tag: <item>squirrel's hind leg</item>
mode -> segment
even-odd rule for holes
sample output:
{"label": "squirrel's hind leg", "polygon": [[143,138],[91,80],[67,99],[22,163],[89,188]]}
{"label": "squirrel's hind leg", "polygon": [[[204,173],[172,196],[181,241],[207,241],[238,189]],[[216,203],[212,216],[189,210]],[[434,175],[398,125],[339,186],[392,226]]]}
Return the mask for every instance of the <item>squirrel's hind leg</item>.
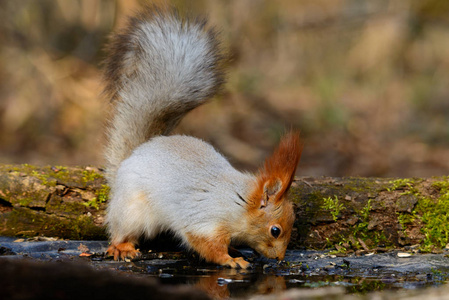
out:
{"label": "squirrel's hind leg", "polygon": [[153,222],[154,218],[148,208],[148,200],[144,193],[134,192],[136,193],[122,195],[115,193],[109,205],[107,217],[108,230],[111,240],[111,244],[107,251],[107,256],[114,256],[114,260],[137,257],[140,253],[135,247],[138,243],[139,238],[143,235],[149,238],[154,237],[158,231],[158,226]]}
{"label": "squirrel's hind leg", "polygon": [[[131,236],[133,235],[129,235],[125,238],[112,237],[111,241],[111,245],[109,247],[107,251],[107,256],[114,256],[114,260],[129,258],[135,258],[141,254],[139,250],[135,249],[135,247],[138,243],[139,237]],[[143,236],[148,239],[153,239],[160,231],[157,226],[153,226],[153,228],[145,228]]]}
{"label": "squirrel's hind leg", "polygon": [[199,253],[201,257],[210,262],[229,267],[234,268],[239,268],[246,269],[250,267],[250,263],[246,261],[241,257],[233,258],[228,254],[228,249],[230,242],[230,238],[225,234],[219,234],[212,239],[209,238],[191,234],[186,234],[189,246]]}
{"label": "squirrel's hind leg", "polygon": [[135,238],[127,238],[122,242],[118,243],[113,241],[107,250],[107,256],[113,256],[115,261],[116,260],[120,259],[124,260],[126,258],[134,258],[140,255],[140,251],[134,248],[137,243],[137,239]]}

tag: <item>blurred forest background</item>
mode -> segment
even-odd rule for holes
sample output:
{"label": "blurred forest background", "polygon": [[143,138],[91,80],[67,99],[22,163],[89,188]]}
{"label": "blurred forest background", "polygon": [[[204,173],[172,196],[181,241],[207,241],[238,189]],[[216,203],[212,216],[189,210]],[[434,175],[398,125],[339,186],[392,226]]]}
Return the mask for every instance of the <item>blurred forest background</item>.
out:
{"label": "blurred forest background", "polygon": [[[449,175],[449,1],[445,0],[220,0],[169,1],[181,10],[208,15],[212,24],[221,30],[222,38],[232,57],[225,91],[210,103],[191,112],[175,131],[200,137],[212,143],[238,167],[254,170],[275,145],[284,131],[292,127],[301,130],[305,145],[298,175],[360,176],[420,176]],[[0,162],[63,165],[102,165],[103,128],[107,110],[107,100],[101,98],[101,63],[104,57],[104,45],[110,32],[123,23],[125,17],[138,7],[139,0],[2,0],[0,11]]]}

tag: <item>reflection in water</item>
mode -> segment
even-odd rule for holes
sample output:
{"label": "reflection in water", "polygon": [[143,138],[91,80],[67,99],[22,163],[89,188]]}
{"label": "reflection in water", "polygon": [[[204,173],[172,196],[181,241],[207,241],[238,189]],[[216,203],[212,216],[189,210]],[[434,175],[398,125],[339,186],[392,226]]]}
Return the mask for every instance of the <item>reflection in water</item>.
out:
{"label": "reflection in water", "polygon": [[[288,251],[286,258],[288,262],[279,264],[274,261],[260,258],[250,258],[254,268],[249,270],[229,269],[219,266],[205,263],[182,252],[154,252],[147,254],[138,261],[125,262],[100,261],[95,265],[99,268],[110,268],[112,263],[118,270],[146,276],[157,277],[163,284],[189,284],[208,293],[213,299],[243,298],[255,295],[276,293],[286,289],[297,288],[315,288],[327,286],[343,286],[348,293],[361,293],[389,289],[412,289],[428,286],[433,286],[445,283],[449,277],[449,261],[442,255],[430,255],[399,259],[394,254],[388,253],[362,257],[338,257],[315,251]],[[439,268],[438,274],[431,273],[436,261]],[[411,262],[416,262],[417,258],[421,262],[417,264]]]}
{"label": "reflection in water", "polygon": [[212,298],[217,299],[226,299],[230,297],[230,294],[227,283],[221,283],[219,279],[224,278],[222,277],[224,272],[219,272],[221,273],[214,274],[210,276],[199,278],[198,282],[194,285],[199,289],[204,291],[212,297]]}
{"label": "reflection in water", "polygon": [[284,277],[280,276],[269,275],[262,280],[261,280],[257,286],[257,290],[258,294],[269,294],[281,291],[286,289],[286,283]]}
{"label": "reflection in water", "polygon": [[[255,256],[251,250],[239,250],[253,265],[255,269],[245,270],[236,270],[205,263],[196,256],[183,251],[179,252],[167,252],[160,250],[142,251],[142,256],[132,261],[115,261],[100,254],[93,255],[89,258],[75,257],[69,252],[79,248],[79,241],[34,242],[15,243],[13,238],[0,238],[1,245],[17,253],[24,252],[12,257],[18,258],[27,256],[29,259],[46,261],[53,260],[66,260],[83,261],[90,258],[89,263],[96,269],[114,269],[119,273],[124,273],[128,276],[145,277],[155,277],[162,283],[174,285],[179,284],[186,284],[198,287],[216,299],[231,298],[246,298],[256,295],[274,293],[287,289],[306,289],[333,286],[343,287],[347,293],[364,293],[375,291],[398,289],[413,289],[436,286],[446,284],[449,279],[449,261],[447,257],[449,250],[439,254],[418,254],[408,257],[399,257],[395,251],[371,255],[339,257],[323,251],[287,251],[286,262],[280,263]],[[85,241],[92,252],[99,252],[107,247],[105,242]],[[68,249],[60,252],[61,247]]]}
{"label": "reflection in water", "polygon": [[204,291],[215,299],[228,299],[231,295],[231,290],[233,297],[258,294],[269,294],[281,291],[286,289],[286,283],[284,277],[281,276],[269,275],[261,277],[255,280],[255,282],[249,278],[247,274],[240,274],[238,270],[221,270],[216,273],[208,276],[199,278],[194,286]]}

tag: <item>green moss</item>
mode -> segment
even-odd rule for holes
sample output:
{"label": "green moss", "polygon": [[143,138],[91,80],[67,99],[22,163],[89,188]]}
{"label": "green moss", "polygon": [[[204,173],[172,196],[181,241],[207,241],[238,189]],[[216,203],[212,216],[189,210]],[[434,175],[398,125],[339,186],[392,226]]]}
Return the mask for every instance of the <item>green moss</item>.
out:
{"label": "green moss", "polygon": [[94,209],[98,210],[100,209],[100,205],[104,203],[108,200],[110,188],[106,185],[102,185],[101,188],[96,191],[96,197],[85,203],[83,204],[86,206],[92,208],[96,208]]}
{"label": "green moss", "polygon": [[406,190],[403,194],[417,193],[416,187],[415,187],[419,180],[415,179],[405,178],[407,179],[397,179],[389,182],[391,185],[386,190],[391,192],[397,190]]}
{"label": "green moss", "polygon": [[83,183],[85,183],[93,181],[96,179],[102,179],[103,177],[104,176],[99,173],[98,173],[93,170],[83,170],[82,173],[83,176],[81,180],[82,180]]}
{"label": "green moss", "polygon": [[432,187],[437,189],[440,190],[440,194],[443,194],[443,196],[447,196],[449,193],[449,176],[444,176],[441,181],[435,181],[432,185]]}
{"label": "green moss", "polygon": [[344,205],[341,203],[339,201],[337,196],[334,196],[334,198],[329,197],[327,198],[323,198],[323,202],[322,209],[328,210],[332,216],[334,221],[337,221],[338,217],[343,209],[345,209]]}
{"label": "green moss", "polygon": [[433,250],[445,247],[449,242],[449,181],[447,176],[441,179],[432,183],[432,187],[440,192],[437,197],[424,196],[417,187],[417,181],[409,179],[399,179],[392,182],[391,191],[398,190],[404,190],[403,195],[411,194],[417,197],[418,201],[412,213],[398,213],[398,221],[402,226],[402,232],[406,235],[407,226],[412,224],[421,223],[421,231],[424,235],[424,239],[421,244],[421,250],[425,252],[429,252]]}
{"label": "green moss", "polygon": [[[347,253],[347,250],[345,246],[343,245],[348,244],[350,242],[343,239],[337,244],[339,246],[333,245],[328,245],[331,247],[335,247],[336,249],[329,252],[330,255],[333,255],[341,253]],[[329,239],[327,239],[328,244],[330,243]]]}
{"label": "green moss", "polygon": [[65,182],[71,179],[71,176],[69,170],[65,167],[64,167],[57,166],[53,168],[49,166],[47,170],[49,175],[50,176],[60,182]]}
{"label": "green moss", "polygon": [[107,239],[105,228],[94,224],[92,217],[85,215],[81,215],[74,219],[62,217],[55,214],[42,214],[27,208],[15,208],[7,215],[0,215],[0,228],[2,235],[7,236],[31,237],[39,235],[72,239],[100,240]]}
{"label": "green moss", "polygon": [[401,226],[405,227],[409,224],[412,224],[416,218],[416,216],[415,214],[405,213],[397,213],[398,217],[398,221]]}
{"label": "green moss", "polygon": [[448,244],[449,240],[449,182],[446,177],[446,180],[438,181],[433,183],[431,186],[439,190],[439,197],[436,199],[425,197],[421,197],[413,213],[418,216],[422,223],[423,224],[422,231],[425,237],[422,243],[422,251],[430,251],[436,248],[443,248]]}
{"label": "green moss", "polygon": [[401,226],[402,229],[401,230],[404,236],[407,237],[407,233],[406,229],[408,225],[413,224],[416,218],[416,214],[404,213],[397,213],[398,222]]}
{"label": "green moss", "polygon": [[86,207],[93,208],[97,210],[99,210],[100,206],[100,204],[97,199],[98,198],[92,198],[94,199],[87,201],[89,202],[83,203]]}
{"label": "green moss", "polygon": [[108,200],[110,191],[110,187],[107,185],[103,184],[102,186],[101,184],[101,189],[99,189],[96,191],[96,195],[98,199],[99,202],[102,203],[106,202]]}
{"label": "green moss", "polygon": [[368,178],[358,178],[350,177],[347,182],[342,188],[343,192],[347,194],[351,192],[356,193],[368,193],[375,194],[385,189],[389,186],[388,182],[384,183],[384,179]]}
{"label": "green moss", "polygon": [[381,244],[387,246],[385,247],[389,247],[393,246],[393,243],[385,236],[384,232],[380,231],[371,231],[368,235],[368,239],[372,240],[374,244],[375,245],[379,245]]}
{"label": "green moss", "polygon": [[59,184],[71,186],[76,186],[85,187],[87,183],[96,182],[96,184],[100,184],[104,177],[101,173],[96,171],[93,169],[70,168],[61,166],[49,166],[39,167],[26,164],[21,165],[8,165],[0,166],[0,170],[4,172],[15,172],[24,174],[39,179],[42,184],[48,186],[55,186]]}
{"label": "green moss", "polygon": [[7,165],[3,167],[6,168],[11,172],[22,173],[24,174],[38,179],[42,185],[51,186],[56,186],[56,182],[55,180],[51,178],[49,174],[43,171],[43,169],[38,167],[26,164],[22,164],[24,165],[16,166],[11,166]]}
{"label": "green moss", "polygon": [[18,202],[20,206],[26,207],[30,205],[31,202],[32,204],[33,200],[34,199],[28,198],[21,198],[17,200],[19,201]]}
{"label": "green moss", "polygon": [[388,240],[384,233],[382,231],[374,230],[369,229],[370,216],[370,212],[372,209],[372,203],[370,198],[363,207],[355,213],[359,220],[354,226],[344,231],[338,233],[338,239],[340,247],[339,252],[346,252],[341,250],[341,245],[351,245],[351,249],[358,249],[362,248],[362,247],[358,239],[359,239],[370,244],[376,245],[383,244],[388,247],[392,245],[392,242]]}
{"label": "green moss", "polygon": [[371,207],[371,199],[369,199],[366,204],[362,209],[360,212],[360,215],[363,221],[366,223],[369,221],[369,216],[372,205]]}
{"label": "green moss", "polygon": [[65,167],[59,166],[54,167],[50,166],[40,167],[25,164],[18,166],[7,166],[10,171],[23,173],[27,175],[38,179],[42,185],[52,187],[56,186],[60,182],[64,182],[72,180],[73,175],[71,175],[69,170]]}
{"label": "green moss", "polygon": [[370,212],[372,208],[371,199],[369,199],[366,204],[358,213],[361,221],[354,227],[353,235],[358,238],[360,238],[365,241],[370,240],[375,244],[385,243],[389,244],[392,242],[389,242],[385,235],[382,231],[377,231],[369,230]]}

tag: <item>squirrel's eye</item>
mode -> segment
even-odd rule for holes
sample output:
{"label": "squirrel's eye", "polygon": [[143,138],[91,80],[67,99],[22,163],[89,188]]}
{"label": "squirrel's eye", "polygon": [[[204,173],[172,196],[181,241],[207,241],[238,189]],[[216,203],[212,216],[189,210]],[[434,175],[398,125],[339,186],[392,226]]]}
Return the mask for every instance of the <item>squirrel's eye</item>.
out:
{"label": "squirrel's eye", "polygon": [[280,228],[275,226],[272,226],[270,231],[272,236],[275,238],[278,238],[281,232]]}

